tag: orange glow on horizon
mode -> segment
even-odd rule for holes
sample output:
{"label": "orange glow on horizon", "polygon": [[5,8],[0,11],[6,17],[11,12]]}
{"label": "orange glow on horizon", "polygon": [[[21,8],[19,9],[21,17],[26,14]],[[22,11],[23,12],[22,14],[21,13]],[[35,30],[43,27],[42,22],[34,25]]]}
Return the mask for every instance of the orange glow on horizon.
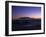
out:
{"label": "orange glow on horizon", "polygon": [[38,16],[33,16],[30,18],[39,19],[42,17]]}

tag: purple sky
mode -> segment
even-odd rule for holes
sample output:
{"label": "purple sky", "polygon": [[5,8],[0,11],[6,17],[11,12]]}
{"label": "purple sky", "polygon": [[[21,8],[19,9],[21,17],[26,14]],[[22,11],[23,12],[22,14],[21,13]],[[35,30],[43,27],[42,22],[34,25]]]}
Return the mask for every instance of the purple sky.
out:
{"label": "purple sky", "polygon": [[22,6],[12,6],[12,15],[13,19],[16,19],[21,17],[25,17],[36,18],[41,18],[41,7],[34,7]]}

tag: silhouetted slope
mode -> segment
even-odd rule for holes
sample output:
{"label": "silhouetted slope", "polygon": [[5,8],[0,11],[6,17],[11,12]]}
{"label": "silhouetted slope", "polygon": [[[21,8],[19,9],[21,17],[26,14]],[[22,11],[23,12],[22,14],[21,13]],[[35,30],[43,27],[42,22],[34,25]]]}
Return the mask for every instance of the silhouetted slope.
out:
{"label": "silhouetted slope", "polygon": [[21,17],[21,18],[14,20],[12,20],[12,31],[19,30],[37,30],[41,29],[41,19],[35,19],[27,17]]}

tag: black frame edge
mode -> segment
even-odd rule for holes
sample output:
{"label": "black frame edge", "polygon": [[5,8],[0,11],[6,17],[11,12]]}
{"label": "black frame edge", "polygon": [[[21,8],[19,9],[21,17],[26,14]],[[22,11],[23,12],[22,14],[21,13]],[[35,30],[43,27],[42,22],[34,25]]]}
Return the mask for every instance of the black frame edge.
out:
{"label": "black frame edge", "polygon": [[8,8],[8,2],[6,0],[5,5],[5,36],[8,36],[9,32],[8,31],[8,10],[9,6]]}

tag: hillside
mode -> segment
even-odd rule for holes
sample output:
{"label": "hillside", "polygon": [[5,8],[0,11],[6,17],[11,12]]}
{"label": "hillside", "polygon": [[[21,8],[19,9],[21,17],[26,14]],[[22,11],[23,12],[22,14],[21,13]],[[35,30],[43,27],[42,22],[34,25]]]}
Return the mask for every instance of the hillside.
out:
{"label": "hillside", "polygon": [[21,18],[14,20],[12,20],[12,31],[19,30],[37,30],[41,29],[41,19],[37,19],[26,17],[21,17]]}

